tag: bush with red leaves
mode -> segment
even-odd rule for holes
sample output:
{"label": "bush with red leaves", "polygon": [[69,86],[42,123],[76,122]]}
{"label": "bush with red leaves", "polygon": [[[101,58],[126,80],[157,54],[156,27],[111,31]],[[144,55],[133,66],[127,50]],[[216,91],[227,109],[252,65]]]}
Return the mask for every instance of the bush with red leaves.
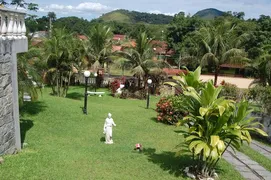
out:
{"label": "bush with red leaves", "polygon": [[175,99],[179,97],[173,96],[173,97],[163,98],[161,98],[159,102],[155,105],[157,106],[156,110],[158,114],[157,115],[157,120],[161,122],[163,122],[169,124],[175,124],[181,119],[184,117],[184,113],[180,110],[178,109],[180,108],[176,107],[173,106],[177,104],[173,102],[175,101]]}
{"label": "bush with red leaves", "polygon": [[114,80],[114,81],[110,83],[109,87],[113,95],[114,94],[115,94],[117,89],[120,87],[121,82],[117,79]]}

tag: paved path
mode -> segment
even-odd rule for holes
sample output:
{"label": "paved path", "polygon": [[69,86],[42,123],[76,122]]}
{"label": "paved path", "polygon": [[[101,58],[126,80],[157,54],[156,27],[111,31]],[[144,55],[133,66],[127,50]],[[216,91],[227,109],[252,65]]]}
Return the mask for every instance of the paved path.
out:
{"label": "paved path", "polygon": [[271,147],[263,144],[256,141],[252,141],[252,143],[250,145],[251,148],[263,155],[271,160]]}
{"label": "paved path", "polygon": [[240,152],[236,151],[236,154],[233,152],[231,148],[228,148],[226,152],[223,154],[223,158],[231,164],[233,165],[236,170],[240,172],[240,173],[245,179],[250,180],[271,180],[271,173],[256,162],[252,160],[247,156]]}

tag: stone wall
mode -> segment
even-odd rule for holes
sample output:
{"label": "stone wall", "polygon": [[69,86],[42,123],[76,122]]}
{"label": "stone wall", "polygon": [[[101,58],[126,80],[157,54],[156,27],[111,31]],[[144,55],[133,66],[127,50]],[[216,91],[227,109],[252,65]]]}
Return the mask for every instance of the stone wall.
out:
{"label": "stone wall", "polygon": [[1,55],[0,58],[0,155],[3,154],[9,154],[14,153],[16,149],[15,146],[16,139],[15,136],[15,122],[13,116],[13,102],[12,75],[12,59],[10,54],[5,54],[7,55]]}

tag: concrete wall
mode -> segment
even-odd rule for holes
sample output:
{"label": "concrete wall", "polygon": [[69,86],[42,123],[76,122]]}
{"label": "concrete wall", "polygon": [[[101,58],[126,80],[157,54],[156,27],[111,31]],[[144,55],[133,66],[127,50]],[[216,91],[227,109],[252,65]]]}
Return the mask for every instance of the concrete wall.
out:
{"label": "concrete wall", "polygon": [[0,155],[3,154],[10,153],[14,153],[16,149],[15,144],[16,144],[15,131],[15,123],[13,113],[13,102],[12,73],[12,57],[9,53],[5,55],[0,55]]}

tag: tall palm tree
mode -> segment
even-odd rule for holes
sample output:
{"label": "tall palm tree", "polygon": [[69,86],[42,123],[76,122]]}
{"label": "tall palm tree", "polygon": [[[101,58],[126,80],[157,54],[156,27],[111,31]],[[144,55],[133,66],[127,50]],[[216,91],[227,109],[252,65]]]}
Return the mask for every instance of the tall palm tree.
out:
{"label": "tall palm tree", "polygon": [[106,26],[103,26],[98,24],[92,28],[88,37],[88,40],[84,41],[83,42],[83,48],[85,52],[85,55],[90,65],[91,64],[96,69],[102,64],[104,64],[108,58],[111,52],[112,48],[112,44],[111,39],[112,33],[110,28]]}
{"label": "tall palm tree", "polygon": [[119,52],[117,53],[123,57],[121,58],[123,58],[127,59],[132,66],[132,73],[134,73],[134,75],[138,77],[138,85],[140,85],[140,81],[142,78],[145,83],[149,75],[153,72],[155,72],[161,68],[166,62],[165,62],[161,60],[153,60],[153,50],[150,43],[151,41],[152,40],[147,38],[147,34],[144,32],[139,34],[136,40],[136,47],[134,48],[128,48],[123,51],[124,52]]}
{"label": "tall palm tree", "polygon": [[53,93],[54,95],[61,96],[65,97],[67,93],[73,69],[73,65],[77,63],[80,58],[80,56],[79,55],[77,59],[75,55],[78,55],[77,50],[78,47],[74,47],[77,41],[73,36],[73,34],[70,34],[65,31],[65,29],[55,29],[53,33],[51,38],[46,41],[45,46],[45,54],[47,54],[46,58],[47,66],[48,66],[47,77],[49,81],[49,83],[52,87]]}
{"label": "tall palm tree", "polygon": [[200,49],[203,55],[201,61],[201,66],[206,66],[208,65],[214,67],[214,75],[215,73],[214,83],[216,86],[217,82],[217,78],[219,74],[220,69],[220,65],[224,63],[242,63],[246,56],[245,52],[241,49],[239,49],[241,39],[245,36],[237,37],[235,31],[235,25],[231,22],[225,21],[215,26],[206,26],[201,28],[197,33],[199,39],[199,43]]}

